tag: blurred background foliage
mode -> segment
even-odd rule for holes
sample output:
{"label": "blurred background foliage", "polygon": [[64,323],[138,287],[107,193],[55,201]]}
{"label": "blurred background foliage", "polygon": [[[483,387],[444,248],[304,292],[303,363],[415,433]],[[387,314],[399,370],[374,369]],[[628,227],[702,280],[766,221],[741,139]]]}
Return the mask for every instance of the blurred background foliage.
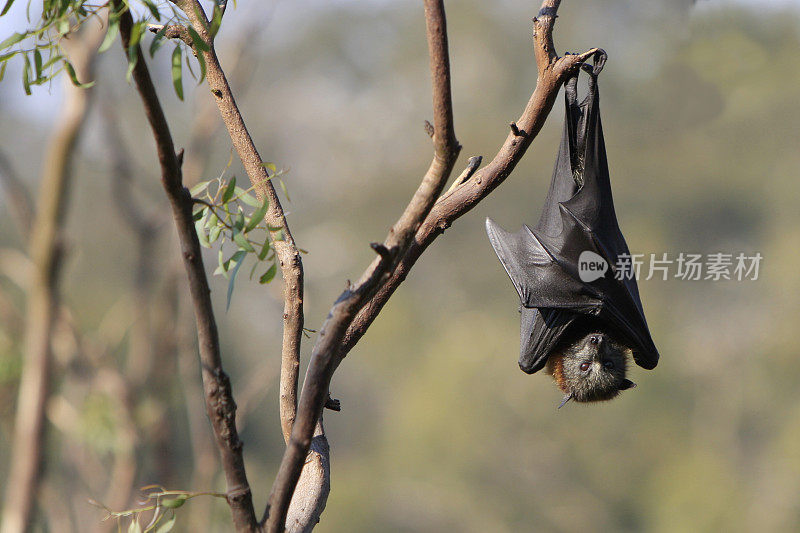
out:
{"label": "blurred background foliage", "polygon": [[[602,46],[610,59],[600,79],[604,128],[619,221],[633,253],[761,253],[764,257],[758,281],[640,281],[642,300],[662,359],[655,371],[632,370],[639,387],[606,405],[556,407],[561,396],[544,375],[527,376],[518,370],[518,299],[484,236],[483,221],[488,214],[509,229],[537,220],[561,135],[562,99],[513,176],[432,246],[335,377],[331,389],[344,411],[324,416],[332,451],[332,492],[318,531],[791,531],[800,529],[800,368],[797,350],[800,247],[799,171],[800,15],[798,2],[667,1],[564,1],[555,33],[560,53]],[[190,317],[153,148],[137,96],[125,80],[125,61],[117,45],[100,57],[94,110],[79,149],[68,217],[64,296],[74,328],[56,335],[57,389],[48,407],[48,456],[37,521],[56,530],[91,531],[103,515],[85,501],[104,498],[120,454],[135,449],[135,487],[151,483],[189,490],[224,489],[202,410]],[[428,164],[432,146],[421,125],[431,114],[424,21],[419,1],[240,2],[228,15],[217,40],[224,65],[242,61],[234,90],[263,157],[287,168],[289,221],[306,261],[306,326],[317,328],[348,278],[356,278],[373,256],[367,242],[381,240],[411,195]],[[457,136],[464,147],[461,156],[493,156],[536,84],[529,24],[539,2],[459,0],[447,3]],[[226,363],[238,398],[247,465],[257,507],[262,508],[284,447],[276,407],[282,301],[279,281],[265,287],[241,277],[230,311],[225,313],[225,279],[212,280]],[[35,191],[44,143],[59,107],[60,84],[35,88],[33,97],[25,98],[12,64],[0,89],[0,146],[20,177]],[[186,104],[172,92],[168,52],[160,53],[153,66],[178,146],[187,146],[187,181],[216,178],[229,159],[231,145],[214,112],[204,122],[194,117],[208,112],[210,95],[185,81]],[[5,206],[0,213],[0,291],[4,313],[0,331],[0,480],[6,475],[20,354],[19,316],[24,304],[17,251],[25,248]],[[110,107],[135,170],[134,195],[162,220],[149,256],[154,275],[144,302],[136,299],[137,246],[112,197],[113,161],[102,111]],[[154,358],[151,375],[125,410],[106,367],[137,373],[124,365],[143,334]],[[230,517],[223,502],[187,503],[178,523],[183,530],[225,531]],[[193,152],[188,139],[199,128],[211,141]],[[148,327],[135,330],[136,311],[144,309]],[[16,29],[6,17],[0,21],[0,38]],[[237,160],[229,172],[245,177]],[[304,365],[314,338],[303,347]]]}

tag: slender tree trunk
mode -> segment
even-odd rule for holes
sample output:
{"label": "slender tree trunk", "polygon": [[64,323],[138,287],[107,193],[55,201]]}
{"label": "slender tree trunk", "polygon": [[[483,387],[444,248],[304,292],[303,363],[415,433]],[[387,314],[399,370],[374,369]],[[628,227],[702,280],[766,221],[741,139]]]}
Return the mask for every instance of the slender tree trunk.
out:
{"label": "slender tree trunk", "polygon": [[[88,110],[90,91],[73,86],[65,76],[64,105],[46,155],[37,203],[37,211],[31,231],[29,252],[34,267],[27,292],[27,308],[22,371],[18,396],[12,446],[10,471],[5,490],[5,497],[0,533],[21,533],[30,529],[33,509],[38,490],[43,454],[45,407],[50,391],[52,354],[51,349],[52,331],[59,300],[58,283],[63,250],[60,235],[64,220],[71,176],[70,168],[75,146]],[[92,63],[106,28],[93,24],[71,42],[65,44],[79,79],[84,82],[92,77]]]}

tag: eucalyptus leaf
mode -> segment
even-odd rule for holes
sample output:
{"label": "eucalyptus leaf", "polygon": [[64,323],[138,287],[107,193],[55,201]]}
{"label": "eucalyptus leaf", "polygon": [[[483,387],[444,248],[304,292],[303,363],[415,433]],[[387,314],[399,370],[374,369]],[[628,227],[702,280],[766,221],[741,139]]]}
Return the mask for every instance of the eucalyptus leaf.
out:
{"label": "eucalyptus leaf", "polygon": [[192,26],[188,26],[188,32],[196,49],[200,52],[206,52],[210,51],[210,47],[200,36],[197,32]]}
{"label": "eucalyptus leaf", "polygon": [[115,40],[118,34],[119,30],[119,20],[115,18],[109,21],[109,26],[107,31],[103,42],[98,50],[100,53],[104,52],[110,48]]}
{"label": "eucalyptus leaf", "polygon": [[155,35],[150,45],[149,49],[149,53],[152,58],[163,43],[165,34],[167,30],[167,25],[164,25]]}
{"label": "eucalyptus leaf", "polygon": [[82,83],[78,80],[77,75],[73,66],[69,61],[65,59],[64,62],[64,66],[69,76],[72,83],[76,86],[80,88],[88,88],[92,87],[95,83],[95,81],[90,82],[86,83]]}
{"label": "eucalyptus leaf", "polygon": [[266,284],[270,282],[275,277],[277,270],[277,263],[273,263],[271,267],[260,277],[259,282],[261,284]]}
{"label": "eucalyptus leaf", "polygon": [[190,190],[190,192],[191,196],[195,197],[196,196],[207,189],[211,181],[205,181],[197,184],[193,186]]}
{"label": "eucalyptus leaf", "polygon": [[0,12],[0,16],[2,16],[6,14],[12,5],[14,1],[15,0],[8,0],[3,8],[4,9]]}
{"label": "eucalyptus leaf", "polygon": [[183,101],[184,97],[183,95],[182,72],[182,52],[180,47],[177,44],[172,54],[172,76],[174,89],[179,100]]}
{"label": "eucalyptus leaf", "polygon": [[237,231],[233,233],[232,239],[235,243],[240,246],[241,249],[250,252],[255,252],[255,250],[251,243],[249,242],[243,233]]}
{"label": "eucalyptus leaf", "polygon": [[236,276],[240,268],[244,262],[244,258],[243,258],[237,262],[236,265],[231,272],[230,275],[227,292],[227,296],[226,313],[229,309],[232,297],[235,281]]}
{"label": "eucalyptus leaf", "polygon": [[155,533],[166,533],[170,532],[173,528],[175,524],[177,516],[173,513],[171,517],[165,522],[159,526]]}
{"label": "eucalyptus leaf", "polygon": [[258,257],[259,261],[263,261],[266,257],[270,249],[270,245],[268,236],[265,236],[265,240],[261,250],[258,255]]}
{"label": "eucalyptus leaf", "polygon": [[180,507],[188,500],[188,496],[182,494],[172,498],[166,499],[161,499],[160,502],[162,506],[168,509],[175,509]]}
{"label": "eucalyptus leaf", "polygon": [[236,178],[232,176],[231,180],[225,190],[222,197],[222,203],[225,204],[234,196],[236,184]]}
{"label": "eucalyptus leaf", "polygon": [[[7,48],[21,41],[27,37],[27,33],[15,33],[0,43],[0,50]],[[6,8],[11,6],[7,5]]]}
{"label": "eucalyptus leaf", "polygon": [[269,199],[265,197],[263,204],[252,214],[250,219],[248,223],[244,229],[244,233],[251,231],[261,222],[265,215],[269,207]]}
{"label": "eucalyptus leaf", "polygon": [[204,215],[201,219],[196,221],[195,226],[196,232],[200,243],[203,247],[210,248],[209,240],[205,230],[206,224],[206,218]]}

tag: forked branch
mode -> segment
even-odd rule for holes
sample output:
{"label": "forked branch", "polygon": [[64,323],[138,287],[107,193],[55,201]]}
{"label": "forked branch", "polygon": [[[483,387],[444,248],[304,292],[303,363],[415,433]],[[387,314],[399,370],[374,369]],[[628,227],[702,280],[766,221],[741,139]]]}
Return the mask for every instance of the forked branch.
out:
{"label": "forked branch", "polygon": [[[558,57],[553,43],[552,32],[560,0],[545,0],[538,15],[534,20],[534,44],[538,70],[537,86],[528,104],[496,156],[487,166],[476,172],[460,186],[453,189],[437,201],[441,188],[451,171],[458,149],[452,130],[452,107],[449,101],[449,67],[442,1],[425,1],[429,48],[434,84],[434,141],[436,148],[434,160],[419,189],[384,244],[389,251],[400,255],[382,255],[373,262],[353,289],[348,289],[339,297],[322,328],[310,362],[299,404],[298,417],[271,494],[266,519],[267,530],[276,533],[283,530],[286,508],[291,497],[311,440],[314,424],[323,407],[333,373],[341,360],[362,336],[427,246],[458,218],[471,209],[503,181],[512,171],[542,127],[553,105],[561,85],[569,72],[596,53],[596,48],[582,54]],[[412,238],[407,238],[409,228],[414,228]],[[447,79],[447,90],[443,91],[443,81]],[[443,102],[447,107],[438,108],[437,104]]]}
{"label": "forked branch", "polygon": [[[258,531],[258,527],[253,508],[251,491],[247,481],[242,453],[242,444],[238,436],[235,417],[236,406],[233,399],[230,382],[222,367],[218,333],[210,298],[210,291],[202,260],[201,249],[192,218],[192,201],[189,192],[182,186],[181,163],[181,154],[176,154],[170,131],[147,67],[144,56],[137,45],[136,55],[137,59],[132,75],[155,140],[162,174],[162,184],[166,192],[172,209],[190,289],[196,321],[205,401],[207,414],[212,424],[227,484],[227,500],[231,508],[234,525],[237,531]],[[128,54],[133,20],[122,0],[113,0],[113,6],[120,14],[120,33],[124,50]]]}
{"label": "forked branch", "polygon": [[[278,258],[284,282],[284,320],[280,390],[280,415],[284,438],[288,442],[290,432],[295,419],[297,406],[297,387],[299,379],[299,354],[304,322],[303,305],[303,267],[301,258],[288,224],[281,203],[270,178],[269,172],[261,158],[239,110],[230,86],[217,56],[210,30],[210,24],[198,0],[172,0],[187,16],[192,27],[207,45],[208,51],[195,50],[195,53],[201,53],[207,66],[206,76],[208,85],[236,150],[260,200],[269,198],[269,208],[264,218],[270,227],[281,229],[272,234],[272,244]],[[187,30],[183,27],[184,31],[174,30],[174,37],[184,39]]]}

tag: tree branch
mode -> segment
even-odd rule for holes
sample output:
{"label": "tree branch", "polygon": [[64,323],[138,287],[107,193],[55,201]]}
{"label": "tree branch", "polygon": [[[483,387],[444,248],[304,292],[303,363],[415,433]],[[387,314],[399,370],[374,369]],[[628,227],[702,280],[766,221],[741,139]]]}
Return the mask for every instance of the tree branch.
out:
{"label": "tree branch", "polygon": [[194,29],[209,46],[209,52],[202,52],[207,65],[206,76],[207,82],[236,150],[260,200],[269,198],[269,208],[264,218],[269,226],[281,229],[281,237],[272,239],[272,244],[278,258],[284,281],[284,320],[280,390],[280,416],[284,438],[287,443],[295,420],[297,407],[297,387],[299,379],[299,354],[304,322],[303,307],[303,267],[301,258],[288,224],[280,201],[270,179],[270,175],[261,158],[244,122],[227,79],[218,59],[212,37],[208,30],[209,23],[198,0],[172,0],[186,14]]}
{"label": "tree branch", "polygon": [[[27,305],[23,365],[18,395],[10,465],[0,529],[3,533],[15,533],[28,530],[39,483],[43,453],[45,406],[51,386],[52,348],[51,344],[59,297],[58,283],[63,252],[61,238],[71,178],[71,165],[77,141],[87,114],[91,92],[74,86],[67,79],[64,106],[45,158],[42,178],[37,200],[37,209],[30,232],[29,254],[34,267],[30,284],[27,289]],[[94,60],[106,30],[105,25],[93,24],[63,44],[80,80],[92,79]]]}
{"label": "tree branch", "polygon": [[[234,525],[237,531],[257,531],[258,527],[253,509],[251,491],[246,477],[242,452],[242,445],[237,433],[235,417],[236,406],[233,399],[230,382],[222,367],[218,333],[211,303],[208,283],[202,261],[201,250],[192,219],[192,201],[189,192],[183,187],[179,157],[175,152],[173,141],[142,52],[138,48],[136,65],[133,70],[133,77],[155,140],[162,173],[162,183],[168,197],[177,229],[194,308],[207,414],[211,422],[227,483],[227,499],[232,511]],[[128,51],[133,21],[129,11],[124,8],[123,0],[113,0],[113,6],[120,14],[120,30],[124,51]]]}
{"label": "tree branch", "polygon": [[[401,225],[410,209],[423,215],[425,221],[412,223],[415,234],[408,248],[399,247],[403,252],[392,269],[382,257],[375,261],[354,290],[345,292],[337,301],[321,330],[307,373],[291,443],[285,453],[271,496],[267,527],[270,532],[282,531],[284,507],[293,490],[310,438],[313,425],[323,406],[332,375],[341,360],[362,336],[427,246],[459,217],[471,209],[509,175],[543,125],[553,105],[560,87],[569,72],[597,51],[592,50],[583,54],[557,57],[551,34],[560,0],[544,0],[538,17],[534,21],[534,43],[538,69],[537,86],[521,117],[516,121],[517,131],[511,132],[495,158],[483,169],[476,172],[469,181],[447,193],[428,211],[411,207],[417,200],[417,194],[398,224],[403,231],[410,227]],[[432,64],[442,59],[441,50],[446,51],[442,2],[425,1]],[[435,113],[435,119],[445,122],[435,124],[434,136],[437,152],[421,189],[430,174],[435,174],[442,138],[454,140],[448,133],[449,114]],[[440,64],[432,67],[434,78],[434,110],[438,98],[449,97],[449,91],[437,91],[437,80],[448,79],[441,73],[446,69]],[[437,167],[446,178],[452,167],[452,161],[448,168]],[[392,251],[393,237],[391,233],[386,246]],[[457,145],[450,144],[451,154],[457,154]],[[395,226],[393,235],[404,235]]]}
{"label": "tree branch", "polygon": [[315,426],[327,399],[330,380],[337,364],[335,357],[347,329],[358,312],[390,274],[398,259],[403,256],[419,226],[435,203],[451,172],[460,149],[454,134],[446,24],[443,0],[425,0],[426,27],[433,86],[434,132],[434,158],[420,185],[402,215],[391,229],[382,246],[373,246],[379,255],[363,274],[354,288],[348,288],[338,299],[321,329],[312,353],[303,388],[297,418],[265,511],[264,521],[268,531],[277,533],[283,531],[290,502],[302,470],[305,457],[311,443]]}
{"label": "tree branch", "polygon": [[469,211],[498,186],[508,177],[542,127],[554,103],[561,85],[571,71],[598,52],[596,48],[581,54],[558,57],[553,46],[552,32],[559,0],[546,0],[543,4],[538,17],[534,19],[534,45],[536,52],[538,72],[537,85],[523,113],[515,123],[519,133],[511,132],[496,155],[490,163],[478,171],[460,187],[454,187],[441,197],[419,229],[412,244],[389,279],[363,308],[347,330],[338,358],[343,359],[365,333],[396,289],[405,279],[411,269],[425,249],[456,220]]}

